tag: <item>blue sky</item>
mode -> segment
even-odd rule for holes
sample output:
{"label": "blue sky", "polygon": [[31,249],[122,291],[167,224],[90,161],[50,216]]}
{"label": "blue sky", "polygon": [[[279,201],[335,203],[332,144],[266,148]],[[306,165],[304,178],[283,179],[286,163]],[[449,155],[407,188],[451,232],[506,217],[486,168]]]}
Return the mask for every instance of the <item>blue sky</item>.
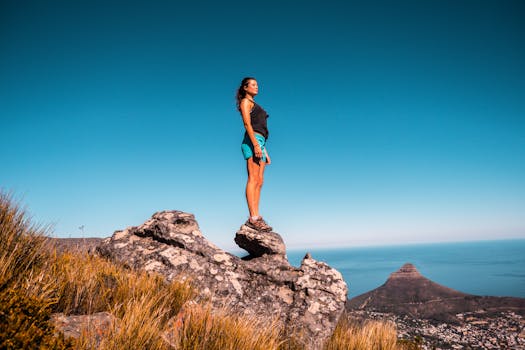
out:
{"label": "blue sky", "polygon": [[124,227],[141,224],[157,210],[175,209],[194,213],[204,234],[224,249],[233,247],[234,233],[248,216],[244,196],[246,172],[240,149],[244,128],[234,105],[234,93],[243,76],[255,76],[260,84],[257,100],[270,114],[268,147],[273,163],[267,168],[260,211],[290,247],[347,246],[525,237],[525,3],[521,1],[291,1],[239,2],[115,1],[4,1],[0,2],[0,188],[15,195],[38,223],[53,224],[56,237],[81,236],[79,226],[84,225],[84,235],[104,237]]}

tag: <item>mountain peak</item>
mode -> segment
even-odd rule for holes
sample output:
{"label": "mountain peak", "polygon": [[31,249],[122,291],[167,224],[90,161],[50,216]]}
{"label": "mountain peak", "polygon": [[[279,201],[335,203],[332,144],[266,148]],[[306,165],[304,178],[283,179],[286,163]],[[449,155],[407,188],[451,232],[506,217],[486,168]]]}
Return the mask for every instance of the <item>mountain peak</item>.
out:
{"label": "mountain peak", "polygon": [[464,293],[436,283],[422,275],[413,264],[406,263],[398,270],[392,273],[386,282],[380,287],[350,299],[347,303],[347,310],[363,310],[392,313],[399,315],[409,315],[416,318],[435,319],[449,321],[458,321],[457,314],[479,310],[484,310],[488,312],[499,312],[507,310],[511,310],[521,315],[525,315],[525,298],[496,297],[478,296]]}
{"label": "mountain peak", "polygon": [[391,273],[389,280],[403,278],[414,278],[423,277],[413,264],[409,263],[405,263],[400,269],[395,272]]}

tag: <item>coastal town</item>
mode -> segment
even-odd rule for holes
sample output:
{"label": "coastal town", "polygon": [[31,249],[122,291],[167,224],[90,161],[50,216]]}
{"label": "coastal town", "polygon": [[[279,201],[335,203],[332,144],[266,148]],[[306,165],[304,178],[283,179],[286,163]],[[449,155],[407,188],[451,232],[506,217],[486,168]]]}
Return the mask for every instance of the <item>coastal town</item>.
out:
{"label": "coastal town", "polygon": [[525,349],[525,318],[511,311],[490,314],[482,310],[474,312],[462,313],[456,315],[458,322],[446,322],[424,319],[415,319],[409,316],[400,316],[389,313],[383,313],[370,311],[356,310],[349,313],[357,319],[388,320],[396,324],[399,339],[403,339],[416,342],[424,350],[437,349],[510,349],[514,350]]}

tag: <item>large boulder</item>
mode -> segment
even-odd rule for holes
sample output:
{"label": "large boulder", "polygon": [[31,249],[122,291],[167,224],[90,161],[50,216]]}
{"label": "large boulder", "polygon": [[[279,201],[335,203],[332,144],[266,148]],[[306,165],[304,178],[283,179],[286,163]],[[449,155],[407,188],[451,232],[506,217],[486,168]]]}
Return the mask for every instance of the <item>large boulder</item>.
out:
{"label": "large boulder", "polygon": [[254,229],[246,225],[242,225],[240,229],[237,232],[234,240],[238,246],[244,249],[250,253],[250,258],[259,257],[265,254],[274,255],[286,255],[286,249],[282,238],[278,233],[272,232],[262,232]]}
{"label": "large boulder", "polygon": [[213,307],[220,308],[228,306],[241,313],[255,315],[262,319],[272,320],[278,318],[287,332],[302,335],[305,349],[321,349],[326,339],[331,335],[344,308],[347,297],[347,286],[340,273],[326,264],[315,260],[307,253],[299,268],[291,266],[286,258],[284,244],[278,234],[252,232],[243,227],[238,231],[246,233],[240,244],[250,250],[250,259],[244,260],[221,249],[210,242],[203,236],[193,215],[178,211],[163,211],[154,214],[148,221],[137,227],[130,227],[114,233],[112,237],[105,239],[97,249],[98,253],[115,261],[126,264],[131,267],[160,273],[168,280],[191,278],[201,298],[210,300]]}

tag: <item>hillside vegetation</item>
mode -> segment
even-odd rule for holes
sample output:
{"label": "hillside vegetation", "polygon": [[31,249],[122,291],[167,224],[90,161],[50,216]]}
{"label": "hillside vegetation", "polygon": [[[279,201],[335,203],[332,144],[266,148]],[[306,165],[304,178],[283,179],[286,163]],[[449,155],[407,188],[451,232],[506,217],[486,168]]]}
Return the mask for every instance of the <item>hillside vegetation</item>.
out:
{"label": "hillside vegetation", "polygon": [[[213,312],[205,303],[197,304],[192,302],[196,294],[190,282],[176,281],[168,283],[160,276],[142,271],[131,270],[98,257],[83,253],[57,252],[47,235],[49,230],[31,223],[24,211],[14,204],[11,197],[0,192],[0,349],[180,349],[239,350],[300,349],[300,336],[285,336],[276,320],[262,320],[237,314],[232,310],[226,309],[222,312]],[[397,342],[395,327],[390,323],[373,322],[354,324],[344,315],[325,349],[406,349],[407,345]],[[78,339],[66,338],[56,330],[51,319],[52,314],[81,315],[92,314],[103,311],[108,312],[116,317],[107,329],[85,329]]]}

